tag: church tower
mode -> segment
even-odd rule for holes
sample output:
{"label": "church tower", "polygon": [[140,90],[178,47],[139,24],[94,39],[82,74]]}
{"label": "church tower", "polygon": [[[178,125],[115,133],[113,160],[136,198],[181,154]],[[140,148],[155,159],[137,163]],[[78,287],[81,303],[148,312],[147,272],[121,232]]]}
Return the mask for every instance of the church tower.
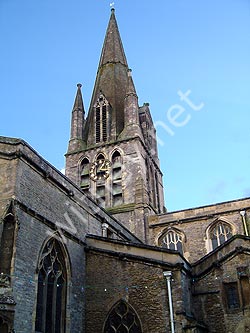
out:
{"label": "church tower", "polygon": [[77,85],[77,92],[72,112],[71,133],[66,159],[66,175],[74,182],[88,195],[93,197],[104,208],[113,215],[131,231],[142,240],[147,242],[147,216],[164,212],[163,185],[157,150],[156,135],[148,104],[139,107],[138,98],[132,77],[132,73],[128,66],[117,24],[114,9],[112,10],[102,50],[92,97],[87,118],[85,114],[80,84]]}

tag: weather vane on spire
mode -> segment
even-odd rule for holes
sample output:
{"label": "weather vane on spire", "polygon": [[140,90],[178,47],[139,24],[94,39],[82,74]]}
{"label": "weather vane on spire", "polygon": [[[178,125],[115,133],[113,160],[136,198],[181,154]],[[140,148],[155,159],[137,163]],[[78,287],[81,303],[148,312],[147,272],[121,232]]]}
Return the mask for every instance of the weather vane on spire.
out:
{"label": "weather vane on spire", "polygon": [[115,2],[113,2],[111,3],[110,4],[111,9],[114,9]]}

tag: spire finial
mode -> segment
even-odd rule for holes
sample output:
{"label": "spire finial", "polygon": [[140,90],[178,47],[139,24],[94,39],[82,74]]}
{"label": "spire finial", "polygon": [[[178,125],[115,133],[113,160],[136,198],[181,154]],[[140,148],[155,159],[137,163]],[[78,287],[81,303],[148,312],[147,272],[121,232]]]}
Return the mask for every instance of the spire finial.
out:
{"label": "spire finial", "polygon": [[114,12],[115,11],[114,4],[115,6],[115,2],[112,2],[111,4],[110,2],[111,12]]}
{"label": "spire finial", "polygon": [[77,85],[78,88],[81,88],[82,86],[81,82],[80,84],[79,82]]}

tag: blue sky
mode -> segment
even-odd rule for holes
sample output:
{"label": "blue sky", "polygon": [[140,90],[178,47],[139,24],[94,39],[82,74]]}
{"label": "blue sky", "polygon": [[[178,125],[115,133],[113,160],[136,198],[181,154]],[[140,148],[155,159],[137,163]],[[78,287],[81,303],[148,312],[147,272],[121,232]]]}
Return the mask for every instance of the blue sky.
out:
{"label": "blue sky", "polygon": [[[166,205],[169,211],[193,207],[250,196],[250,152],[249,148],[250,138],[249,124],[250,116],[250,0],[161,0],[157,1],[133,0],[116,0],[116,15],[128,62],[133,71],[133,76],[140,104],[148,101],[158,132],[161,167],[164,175],[165,197]],[[69,137],[71,111],[78,81],[83,84],[82,90],[86,111],[91,97],[102,45],[110,14],[110,1],[102,0],[22,0],[0,0],[0,32],[1,40],[0,83],[1,135],[23,138],[47,160],[59,169],[64,168],[64,157]],[[169,113],[182,109],[182,113],[178,119],[183,125],[178,127],[169,121]],[[189,104],[180,98],[180,91],[188,96]]]}

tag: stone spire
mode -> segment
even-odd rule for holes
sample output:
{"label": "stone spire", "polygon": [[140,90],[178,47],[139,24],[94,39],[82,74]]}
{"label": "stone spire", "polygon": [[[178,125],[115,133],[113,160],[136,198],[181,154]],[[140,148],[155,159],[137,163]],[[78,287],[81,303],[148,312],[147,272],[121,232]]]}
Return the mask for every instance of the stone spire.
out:
{"label": "stone spire", "polygon": [[105,96],[109,103],[112,109],[111,130],[110,136],[111,140],[116,140],[119,135],[122,131],[124,127],[124,100],[125,100],[128,82],[128,66],[119,31],[114,10],[112,7],[110,18],[105,37],[98,68],[94,89],[90,105],[89,113],[85,130],[85,137],[89,144],[93,144],[90,139],[94,137],[91,132],[94,127],[93,120],[94,122],[93,109],[101,90]]}
{"label": "stone spire", "polygon": [[78,84],[77,85],[77,91],[72,111],[71,128],[71,134],[69,143],[68,152],[76,151],[77,150],[81,148],[82,148],[83,142],[82,143],[83,137],[83,132],[84,118],[85,114],[82,95],[81,90],[82,85],[80,83]]}
{"label": "stone spire", "polygon": [[111,13],[111,15],[107,30],[101,55],[99,64],[99,68],[109,63],[120,63],[126,66],[128,66],[126,58],[121,39],[117,23],[115,16],[115,12],[114,8],[112,8]]}

